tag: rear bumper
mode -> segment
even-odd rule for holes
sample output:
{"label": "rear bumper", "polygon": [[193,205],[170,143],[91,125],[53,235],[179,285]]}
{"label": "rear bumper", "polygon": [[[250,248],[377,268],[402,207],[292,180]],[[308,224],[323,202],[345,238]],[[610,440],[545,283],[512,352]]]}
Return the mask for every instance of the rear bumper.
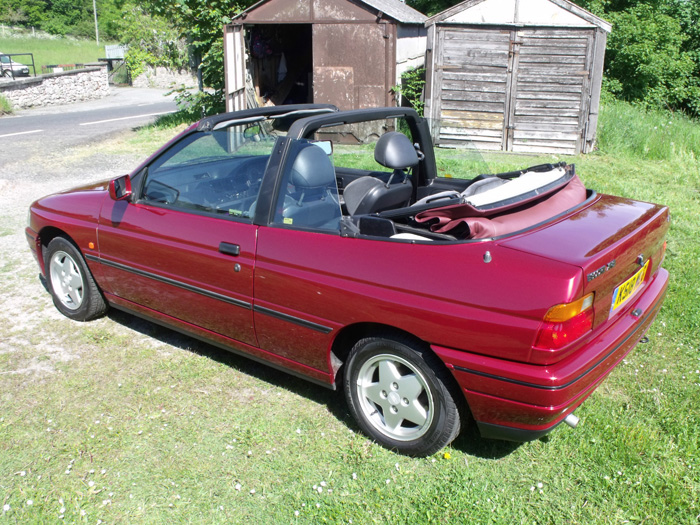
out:
{"label": "rear bumper", "polygon": [[436,346],[431,347],[452,372],[462,390],[483,437],[520,441],[536,439],[550,432],[581,404],[636,345],[654,320],[663,302],[670,274],[661,267],[630,310],[641,310],[642,314],[636,317],[630,313],[617,319],[598,334],[587,346],[558,363],[547,365],[534,365],[504,360]]}

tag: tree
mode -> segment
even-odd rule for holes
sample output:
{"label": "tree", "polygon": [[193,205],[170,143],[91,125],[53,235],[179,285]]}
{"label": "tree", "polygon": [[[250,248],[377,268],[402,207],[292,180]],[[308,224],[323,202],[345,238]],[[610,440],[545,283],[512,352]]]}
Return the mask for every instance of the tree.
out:
{"label": "tree", "polygon": [[638,103],[643,105],[685,110],[696,116],[700,114],[700,2],[692,0],[576,0],[577,4],[606,19],[612,23],[613,29],[609,37],[606,51],[604,85],[608,92],[621,99]]}
{"label": "tree", "polygon": [[185,41],[181,39],[178,31],[167,20],[157,15],[149,15],[140,7],[129,5],[124,7],[123,18],[117,25],[121,43],[128,45],[128,50],[125,56],[127,66],[133,79],[139,75],[149,66],[156,67],[161,66],[173,69],[181,69],[186,67],[188,63],[188,55]]}

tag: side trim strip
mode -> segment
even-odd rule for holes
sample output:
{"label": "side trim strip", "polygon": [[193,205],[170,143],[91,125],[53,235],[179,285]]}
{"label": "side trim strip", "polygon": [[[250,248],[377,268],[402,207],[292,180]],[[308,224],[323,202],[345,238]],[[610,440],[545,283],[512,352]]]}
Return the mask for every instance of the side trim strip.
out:
{"label": "side trim strip", "polygon": [[310,329],[326,334],[331,333],[332,328],[328,327],[299,318],[257,305],[253,305],[253,311],[260,313]]}
{"label": "side trim strip", "polygon": [[86,259],[96,262],[131,273],[184,289],[198,294],[218,300],[243,308],[250,310],[252,307],[251,303],[240,300],[221,294],[190,285],[176,280],[161,276],[142,270],[94,256],[86,254]]}
{"label": "side trim strip", "polygon": [[[475,375],[531,388],[552,391],[562,390],[567,388],[580,380],[590,373],[611,356],[618,351],[620,347],[626,343],[629,339],[637,333],[636,328],[609,352],[578,376],[565,384],[556,386],[550,386],[531,383],[466,368],[457,366],[454,366],[454,369]],[[638,326],[643,325],[657,310],[659,303],[658,299],[650,308],[649,312]]]}
{"label": "side trim strip", "polygon": [[85,258],[91,261],[96,262],[131,273],[171,285],[218,300],[247,309],[252,309],[256,312],[266,315],[322,333],[327,334],[331,332],[332,328],[309,321],[260,306],[254,306],[249,303],[197,287],[172,279],[141,270],[119,263],[111,261],[89,254],[85,254]]}

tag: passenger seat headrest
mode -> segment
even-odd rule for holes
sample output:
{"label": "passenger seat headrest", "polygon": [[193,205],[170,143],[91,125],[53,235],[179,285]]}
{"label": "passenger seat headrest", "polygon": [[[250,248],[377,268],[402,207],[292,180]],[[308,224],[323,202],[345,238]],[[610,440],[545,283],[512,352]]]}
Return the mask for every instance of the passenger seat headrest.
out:
{"label": "passenger seat headrest", "polygon": [[419,162],[419,158],[416,150],[409,139],[403,133],[392,131],[384,134],[377,142],[374,153],[375,160],[383,166],[396,170],[402,170],[407,168],[416,166]]}
{"label": "passenger seat headrest", "polygon": [[308,189],[325,187],[335,183],[335,173],[333,165],[326,153],[318,146],[311,144],[305,144],[298,153],[291,168],[291,182],[295,187]]}

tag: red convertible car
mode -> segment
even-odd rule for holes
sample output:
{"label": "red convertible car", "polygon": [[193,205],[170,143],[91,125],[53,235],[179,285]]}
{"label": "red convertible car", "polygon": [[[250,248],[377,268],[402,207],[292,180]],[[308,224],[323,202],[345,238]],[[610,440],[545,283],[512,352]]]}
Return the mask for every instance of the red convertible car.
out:
{"label": "red convertible car", "polygon": [[669,215],[667,207],[597,193],[584,187],[571,166],[563,163],[535,166],[522,171],[462,178],[439,177],[428,124],[411,109],[383,108],[342,112],[323,104],[253,109],[206,118],[184,131],[128,175],[38,199],[31,207],[27,238],[58,310],[73,320],[86,321],[104,314],[108,306],[124,310],[333,389],[342,388],[352,414],[365,433],[383,446],[414,456],[430,455],[454,440],[465,421],[474,421],[483,437],[523,441],[542,437],[563,421],[575,426],[574,411],[641,339],[661,307],[669,276],[662,266]]}

